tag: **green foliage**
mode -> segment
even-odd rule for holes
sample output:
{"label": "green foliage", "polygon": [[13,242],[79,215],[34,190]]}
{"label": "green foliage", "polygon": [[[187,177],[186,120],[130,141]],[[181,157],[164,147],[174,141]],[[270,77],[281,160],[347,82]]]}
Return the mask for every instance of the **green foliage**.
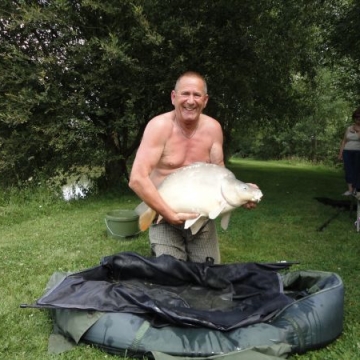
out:
{"label": "green foliage", "polygon": [[[322,349],[290,357],[301,360],[320,360],[357,359],[359,352],[360,321],[359,288],[359,234],[354,226],[355,213],[341,212],[322,232],[317,229],[336,213],[337,209],[322,204],[315,200],[315,195],[343,200],[340,195],[346,187],[342,172],[322,166],[312,166],[303,162],[239,161],[232,160],[229,167],[242,181],[257,183],[265,195],[255,210],[238,209],[232,214],[228,230],[223,232],[218,225],[222,263],[241,262],[271,262],[284,260],[301,262],[293,270],[303,269],[336,272],[342,277],[346,290],[345,305],[344,332],[338,340]],[[151,256],[147,231],[135,238],[118,240],[107,237],[104,220],[107,212],[116,209],[133,209],[138,203],[138,199],[131,193],[110,193],[100,196],[94,195],[79,201],[64,202],[41,184],[38,188],[29,186],[28,190],[0,192],[0,244],[2,259],[0,264],[2,297],[0,332],[1,336],[0,358],[5,360],[16,359],[37,360],[54,359],[54,355],[47,354],[47,342],[52,329],[51,319],[48,312],[35,309],[19,309],[21,303],[32,303],[41,296],[50,277],[56,271],[77,271],[98,265],[101,257],[125,251],[134,251],[145,256]],[[112,358],[112,356],[84,344],[59,357],[67,360]]]}
{"label": "green foliage", "polygon": [[344,70],[347,74],[347,81],[341,85],[348,91],[355,92],[357,96],[357,101],[360,102],[360,66],[359,68],[360,60],[360,39],[358,30],[360,25],[359,13],[360,11],[360,5],[358,1],[350,0],[344,0],[345,6],[342,7],[334,13],[333,30],[330,35],[331,44],[342,57],[342,61],[344,65]]}
{"label": "green foliage", "polygon": [[[50,176],[59,171],[69,171],[75,166],[102,167],[104,184],[115,185],[128,173],[127,165],[138,145],[147,121],[157,114],[171,109],[170,92],[178,75],[187,70],[195,70],[204,74],[208,80],[210,96],[207,112],[222,123],[225,136],[225,151],[227,158],[243,142],[260,132],[256,140],[258,146],[252,153],[269,154],[269,149],[276,149],[276,157],[287,156],[292,149],[285,133],[300,121],[298,137],[305,137],[306,121],[321,124],[325,109],[331,109],[332,99],[325,99],[324,103],[317,104],[309,99],[321,100],[316,76],[323,66],[328,66],[334,75],[344,71],[344,79],[350,83],[353,73],[346,72],[351,61],[344,62],[334,69],[330,66],[338,60],[329,45],[329,36],[335,14],[339,19],[349,6],[347,2],[320,1],[304,2],[293,0],[230,1],[226,0],[206,1],[122,0],[78,0],[24,1],[4,0],[0,6],[0,70],[2,77],[0,85],[0,182],[4,185],[18,184],[41,173]],[[296,156],[321,157],[326,155],[305,152],[305,141],[295,141],[301,147]],[[297,76],[301,78],[307,93],[298,92]],[[325,148],[323,139],[317,137],[318,149]],[[329,143],[333,129],[326,131]],[[354,97],[348,93],[346,99]]]}
{"label": "green foliage", "polygon": [[298,99],[288,124],[284,123],[282,127],[269,126],[265,128],[253,129],[237,138],[238,147],[235,152],[239,156],[248,156],[261,159],[302,158],[314,162],[333,164],[339,163],[337,157],[341,141],[346,127],[352,122],[351,117],[353,109],[346,96],[338,85],[342,78],[341,72],[336,69],[322,68],[317,71],[317,76],[310,82],[300,75],[294,76],[293,85],[294,98]]}
{"label": "green foliage", "polygon": [[[4,52],[7,68],[4,69],[9,76],[9,81],[2,83],[4,100],[0,103],[0,115],[2,134],[2,152],[4,179],[13,180],[14,174],[24,180],[36,169],[51,173],[58,167],[68,170],[75,165],[103,166],[110,173],[119,170],[118,179],[126,170],[125,161],[135,150],[150,107],[143,102],[145,85],[143,77],[150,71],[145,62],[151,47],[156,46],[160,40],[141,15],[138,8],[134,7],[131,2],[94,1],[74,2],[55,0],[47,3],[41,2],[18,6],[17,13],[2,24],[6,39]],[[14,78],[22,79],[15,88]],[[5,171],[12,164],[13,172]],[[28,163],[29,158],[33,159],[32,163]]]}

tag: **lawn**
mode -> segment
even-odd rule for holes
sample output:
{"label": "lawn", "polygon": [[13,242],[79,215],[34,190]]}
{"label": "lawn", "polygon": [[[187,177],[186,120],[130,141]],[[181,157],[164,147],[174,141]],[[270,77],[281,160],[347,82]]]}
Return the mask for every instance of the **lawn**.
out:
{"label": "lawn", "polygon": [[[138,204],[138,200],[125,185],[116,192],[100,195],[93,195],[81,200],[65,202],[43,187],[32,188],[19,192],[15,190],[0,192],[0,244],[2,259],[0,266],[0,285],[2,298],[0,310],[0,359],[45,359],[108,359],[112,356],[90,346],[80,346],[69,352],[56,356],[47,354],[48,339],[52,329],[51,321],[47,311],[19,308],[22,303],[31,304],[41,296],[49,278],[55,271],[76,271],[97,265],[102,257],[124,251],[133,251],[145,256],[150,256],[147,231],[135,238],[119,240],[107,237],[104,219],[107,212],[116,209],[132,209]],[[343,200],[342,194],[346,189],[342,171],[324,167],[290,163],[243,160],[232,159],[229,167],[241,181],[257,183],[265,195],[255,210],[237,209],[232,215],[228,231],[219,228],[220,245],[223,263],[242,262],[271,262],[284,260],[300,262],[292,269],[317,270],[335,272],[341,276],[345,285],[345,307],[344,330],[342,336],[326,348],[300,355],[294,355],[291,359],[310,360],[339,359],[343,360],[360,358],[360,307],[359,272],[360,236],[355,227],[356,213],[341,212],[321,231],[317,230],[338,211],[334,207],[325,205],[313,198],[320,197]]]}

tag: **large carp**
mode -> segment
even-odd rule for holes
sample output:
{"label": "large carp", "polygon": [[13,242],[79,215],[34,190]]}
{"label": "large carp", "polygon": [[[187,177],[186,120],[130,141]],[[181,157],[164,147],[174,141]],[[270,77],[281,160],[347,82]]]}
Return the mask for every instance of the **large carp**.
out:
{"label": "large carp", "polygon": [[[221,224],[222,229],[227,229],[231,211],[249,202],[259,202],[263,195],[260,189],[250,184],[245,183],[237,179],[233,173],[227,168],[213,164],[205,163],[195,163],[188,166],[183,167],[177,170],[165,178],[158,188],[159,193],[165,202],[176,212],[193,213],[200,214],[196,219],[186,220],[184,228],[191,228],[192,234],[196,234],[204,223],[208,218],[214,219],[222,215]],[[148,207],[145,203],[141,203],[135,210],[139,215],[139,224],[140,230],[145,231],[155,219],[156,214],[154,210]]]}

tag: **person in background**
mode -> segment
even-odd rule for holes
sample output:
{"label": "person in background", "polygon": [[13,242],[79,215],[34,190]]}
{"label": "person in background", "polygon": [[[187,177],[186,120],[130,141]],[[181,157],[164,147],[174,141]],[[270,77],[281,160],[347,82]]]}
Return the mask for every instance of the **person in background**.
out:
{"label": "person in background", "polygon": [[[198,217],[193,213],[175,213],[168,204],[164,202],[157,190],[164,178],[179,168],[197,162],[211,163],[224,166],[223,143],[223,133],[220,123],[212,117],[202,114],[209,98],[207,91],[207,85],[203,76],[196,72],[186,72],[179,77],[171,94],[171,100],[174,110],[157,116],[150,120],[146,127],[132,167],[129,183],[130,188],[150,207],[163,217],[161,221],[152,225],[149,230],[149,235],[152,251],[157,257],[165,253],[183,261],[204,262],[211,258],[214,263],[220,263],[220,256],[217,233],[214,220],[209,220],[197,234],[192,235],[190,229],[184,229],[184,221]],[[244,207],[251,208],[256,204],[250,203]]]}
{"label": "person in background", "polygon": [[347,191],[343,195],[347,196],[351,195],[355,195],[360,198],[360,106],[353,112],[352,117],[354,122],[346,130],[343,139],[341,143],[339,154],[339,159],[343,161],[344,165],[345,179],[348,187]]}

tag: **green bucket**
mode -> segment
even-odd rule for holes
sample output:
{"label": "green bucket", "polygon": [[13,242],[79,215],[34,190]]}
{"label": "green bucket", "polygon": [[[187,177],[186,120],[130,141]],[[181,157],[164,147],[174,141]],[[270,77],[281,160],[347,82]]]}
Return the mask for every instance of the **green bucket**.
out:
{"label": "green bucket", "polygon": [[139,217],[137,213],[133,210],[114,210],[107,213],[106,212],[105,221],[108,237],[119,238],[129,237],[137,235],[140,231],[138,223]]}

